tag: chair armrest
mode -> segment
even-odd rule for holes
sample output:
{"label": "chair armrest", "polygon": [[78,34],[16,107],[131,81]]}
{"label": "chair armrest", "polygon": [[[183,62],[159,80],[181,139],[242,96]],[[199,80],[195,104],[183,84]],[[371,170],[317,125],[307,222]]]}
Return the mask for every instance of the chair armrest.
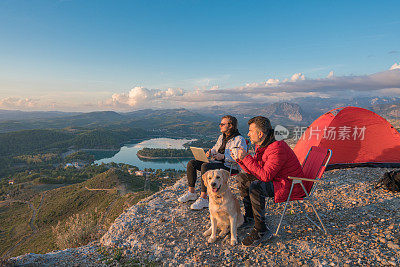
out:
{"label": "chair armrest", "polygon": [[318,182],[321,180],[317,180],[308,178],[294,177],[288,177],[289,179],[294,180],[308,181],[313,182]]}

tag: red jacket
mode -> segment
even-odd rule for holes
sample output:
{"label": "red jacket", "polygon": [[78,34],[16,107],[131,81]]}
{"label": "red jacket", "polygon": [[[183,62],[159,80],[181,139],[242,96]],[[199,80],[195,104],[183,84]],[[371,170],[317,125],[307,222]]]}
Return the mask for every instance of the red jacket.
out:
{"label": "red jacket", "polygon": [[[253,175],[258,179],[265,182],[273,181],[274,190],[274,199],[276,203],[283,202],[287,200],[292,182],[287,176],[303,177],[303,172],[300,164],[293,150],[283,141],[276,141],[265,147],[260,147],[256,146],[256,151],[254,156],[248,155],[242,160],[237,160],[242,169],[248,173]],[[305,195],[300,185],[298,184],[294,186],[291,199],[296,199]]]}

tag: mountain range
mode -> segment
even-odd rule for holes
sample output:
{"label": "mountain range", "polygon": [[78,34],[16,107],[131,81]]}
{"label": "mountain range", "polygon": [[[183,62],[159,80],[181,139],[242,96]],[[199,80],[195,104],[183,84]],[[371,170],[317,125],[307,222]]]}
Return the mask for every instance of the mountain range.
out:
{"label": "mountain range", "polygon": [[134,128],[141,128],[151,132],[166,135],[186,135],[194,131],[198,134],[218,132],[217,124],[222,116],[228,114],[236,116],[243,128],[247,127],[247,120],[254,116],[261,115],[269,117],[273,125],[281,124],[287,126],[301,125],[306,126],[325,112],[338,107],[349,106],[359,106],[373,111],[396,125],[400,117],[400,98],[394,97],[365,97],[342,99],[307,97],[305,98],[298,98],[291,102],[281,102],[269,104],[243,104],[232,106],[212,106],[200,109],[187,110],[182,108],[176,109],[147,109],[121,113],[110,111],[100,111],[85,113],[41,112],[28,112],[5,110],[0,110],[0,132],[7,132],[28,129],[37,129],[88,128],[119,128],[123,127]]}
{"label": "mountain range", "polygon": [[206,108],[199,110],[195,110],[200,114],[214,114],[219,117],[228,114],[236,116],[239,121],[239,125],[247,125],[247,120],[252,117],[260,115],[268,117],[273,125],[278,124],[288,126],[298,125],[301,126],[308,126],[316,119],[323,114],[335,108],[349,106],[353,106],[365,108],[375,112],[400,128],[399,120],[400,118],[400,98],[392,97],[364,97],[344,99],[338,99],[314,97],[307,97],[305,98],[298,98],[291,102],[281,102],[269,104],[245,104],[228,107],[215,106]]}

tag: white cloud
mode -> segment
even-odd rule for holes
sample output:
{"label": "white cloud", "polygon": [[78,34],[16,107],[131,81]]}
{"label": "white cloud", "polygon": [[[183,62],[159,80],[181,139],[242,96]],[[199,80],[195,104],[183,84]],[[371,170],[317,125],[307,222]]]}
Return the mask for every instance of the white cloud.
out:
{"label": "white cloud", "polygon": [[305,76],[301,73],[296,73],[293,75],[292,76],[290,80],[293,82],[300,80],[305,80]]}
{"label": "white cloud", "polygon": [[118,94],[119,93],[114,93],[109,100],[99,103],[100,106],[109,107],[119,107],[126,108],[130,107],[139,108],[145,108],[155,104],[164,105],[168,105],[168,98],[175,102],[174,98],[181,96],[185,93],[181,88],[169,88],[165,90],[155,89],[150,89],[142,87],[133,87],[128,93],[124,93]]}
{"label": "white cloud", "polygon": [[[395,69],[369,75],[357,76],[346,76],[340,77],[334,76],[330,78],[316,79],[299,79],[295,81],[285,80],[272,86],[259,83],[258,86],[246,87],[241,87],[223,90],[225,94],[264,94],[266,95],[277,92],[284,92],[288,93],[301,92],[312,92],[329,93],[335,91],[341,91],[352,90],[360,92],[365,91],[373,91],[390,88],[400,88],[400,70]],[[295,78],[302,76],[296,75]]]}
{"label": "white cloud", "polygon": [[209,89],[212,90],[218,90],[219,88],[219,86],[217,85],[213,86]]}
{"label": "white cloud", "polygon": [[[274,86],[280,83],[280,81],[279,79],[275,79],[271,78],[269,79],[265,82],[261,83],[253,82],[255,83],[249,83],[244,86],[248,88],[253,88],[262,86],[266,86],[266,87],[270,86]],[[285,80],[287,80],[286,78]]]}
{"label": "white cloud", "polygon": [[334,77],[334,72],[332,71],[330,71],[326,78],[328,78],[329,79]]}
{"label": "white cloud", "polygon": [[85,112],[97,110],[99,109],[99,105],[94,102],[90,102],[78,101],[75,98],[69,99],[62,95],[58,99],[54,98],[54,99],[46,97],[32,98],[28,98],[8,97],[0,99],[0,109],[18,110],[35,111],[83,111]]}
{"label": "white cloud", "polygon": [[326,78],[310,79],[306,79],[303,73],[295,73],[289,78],[280,81],[279,79],[269,78],[264,82],[249,83],[240,87],[224,89],[217,86],[198,88],[194,90],[188,90],[168,88],[164,90],[158,89],[149,89],[141,87],[132,88],[128,93],[114,94],[108,102],[102,103],[117,108],[127,109],[150,108],[186,107],[191,108],[212,105],[227,105],[241,103],[262,103],[289,100],[299,97],[332,97],[343,96],[343,91],[352,92],[353,95],[370,93],[399,96],[400,80],[400,71],[395,63],[393,69],[369,75],[355,76],[347,76],[337,77],[332,70]]}
{"label": "white cloud", "polygon": [[273,79],[272,78],[268,79],[265,83],[267,85],[274,85],[279,83],[280,82],[279,79]]}
{"label": "white cloud", "polygon": [[42,96],[38,99],[12,97],[0,98],[0,108],[7,109],[46,110],[74,110],[78,111],[101,110],[128,110],[148,108],[173,108],[177,107],[194,108],[212,105],[231,105],[241,103],[267,103],[294,99],[300,97],[336,97],[350,94],[354,96],[368,94],[373,95],[400,96],[400,64],[396,63],[389,70],[368,75],[338,77],[331,71],[326,78],[311,79],[300,73],[296,73],[285,79],[281,80],[270,77],[261,82],[248,83],[243,86],[231,88],[221,88],[217,85],[198,87],[193,90],[186,90],[178,88],[154,89],[136,86],[124,93],[111,93],[101,92],[82,94],[77,93]]}
{"label": "white cloud", "polygon": [[34,108],[37,104],[37,100],[36,100],[29,98],[23,98],[9,97],[5,97],[7,98],[0,99],[0,108],[11,109],[19,109]]}
{"label": "white cloud", "polygon": [[399,63],[395,63],[391,66],[390,70],[400,69],[400,64]]}

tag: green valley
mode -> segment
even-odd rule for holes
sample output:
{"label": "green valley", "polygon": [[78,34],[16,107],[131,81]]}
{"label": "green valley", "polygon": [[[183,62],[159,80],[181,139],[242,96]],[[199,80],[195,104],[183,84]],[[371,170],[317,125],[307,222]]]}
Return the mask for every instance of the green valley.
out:
{"label": "green valley", "polygon": [[150,180],[145,190],[145,178],[131,174],[123,170],[111,168],[83,182],[70,185],[59,184],[51,186],[36,185],[26,182],[20,190],[26,190],[30,194],[18,194],[0,202],[0,255],[7,257],[19,255],[26,253],[43,253],[58,249],[83,245],[90,241],[100,237],[120,213],[144,197],[148,196],[159,189],[160,183],[155,179]]}

